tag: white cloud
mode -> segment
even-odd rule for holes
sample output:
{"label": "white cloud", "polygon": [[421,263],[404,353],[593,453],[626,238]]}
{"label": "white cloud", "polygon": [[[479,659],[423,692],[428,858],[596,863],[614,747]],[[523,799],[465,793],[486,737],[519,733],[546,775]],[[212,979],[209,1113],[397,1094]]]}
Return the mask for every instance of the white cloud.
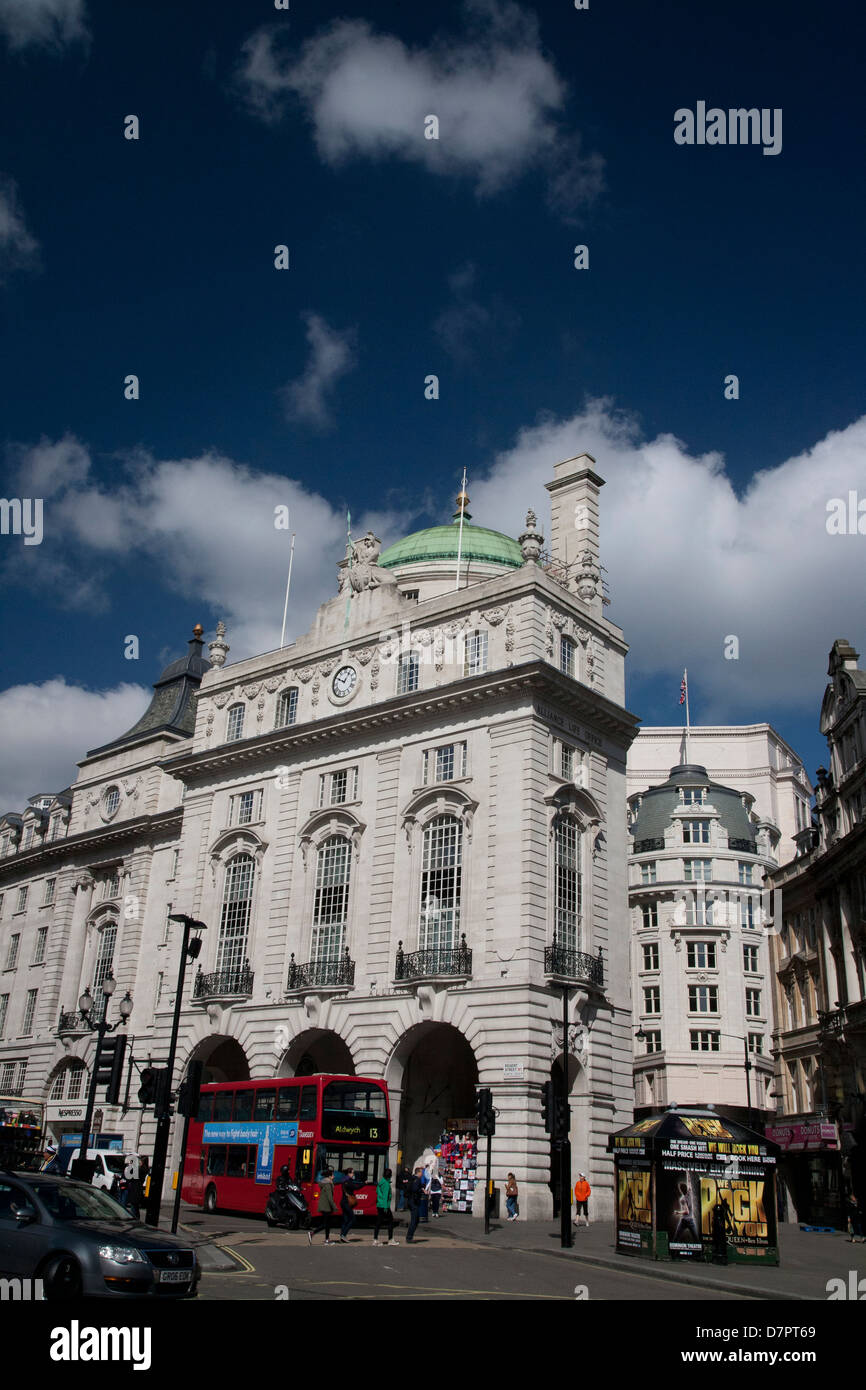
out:
{"label": "white cloud", "polygon": [[[543,484],[552,478],[554,462],[588,451],[606,484],[601,493],[601,559],[607,569],[613,602],[607,614],[622,627],[631,649],[626,666],[632,677],[664,674],[676,688],[684,665],[704,703],[691,717],[705,723],[715,718],[761,718],[769,704],[813,711],[823,688],[827,654],[835,637],[843,635],[866,650],[866,607],[863,584],[866,536],[830,536],[826,531],[827,501],[855,489],[866,500],[866,416],[827,437],[799,456],[760,471],[741,495],[734,489],[720,453],[696,456],[670,433],[646,441],[635,422],[605,401],[594,401],[567,420],[548,419],[522,432],[513,448],[499,455],[486,478],[469,482],[475,522],[518,535],[528,505],[544,520],[550,510]],[[724,660],[723,641],[730,634],[740,638],[739,661]]]}
{"label": "white cloud", "polygon": [[77,775],[76,764],[89,749],[98,747],[132,727],[147,707],[152,690],[126,682],[109,691],[91,691],[55,678],[40,683],[14,686],[0,692],[0,745],[4,750],[0,773],[0,811],[22,811],[29,796],[60,791],[71,784]]}
{"label": "white cloud", "polygon": [[[264,119],[278,120],[290,98],[298,99],[311,122],[318,151],[326,162],[336,165],[350,158],[401,158],[442,174],[463,174],[473,179],[480,194],[492,193],[540,163],[548,173],[550,201],[569,215],[594,197],[602,186],[600,156],[582,157],[577,136],[566,132],[556,120],[565,103],[566,86],[541,48],[536,18],[508,0],[472,0],[464,6],[466,31],[462,36],[433,41],[427,48],[410,47],[394,35],[377,33],[366,20],[337,20],[313,35],[296,54],[288,54],[283,38],[263,29],[244,44],[240,83],[251,105]],[[439,120],[439,139],[425,138],[425,119],[432,114]]]}
{"label": "white cloud", "polygon": [[0,174],[0,281],[9,272],[34,266],[38,261],[38,243],[28,229],[14,181]]}
{"label": "white cloud", "polygon": [[496,296],[486,304],[474,294],[477,272],[474,264],[467,263],[449,277],[449,284],[452,294],[451,302],[439,313],[433,325],[434,332],[445,349],[461,365],[470,364],[482,351],[486,360],[511,343],[520,323],[519,315]]}
{"label": "white cloud", "polygon": [[307,424],[319,429],[331,428],[334,422],[330,408],[332,394],[337,381],[356,366],[355,349],[356,333],[351,329],[341,331],[331,328],[320,315],[309,313],[304,315],[310,352],[308,361],[303,373],[297,380],[288,384],[281,393],[287,419]]}
{"label": "white cloud", "polygon": [[10,49],[14,52],[33,46],[60,49],[67,45],[87,40],[88,33],[85,22],[86,13],[84,0],[0,0],[0,32],[8,41]]}

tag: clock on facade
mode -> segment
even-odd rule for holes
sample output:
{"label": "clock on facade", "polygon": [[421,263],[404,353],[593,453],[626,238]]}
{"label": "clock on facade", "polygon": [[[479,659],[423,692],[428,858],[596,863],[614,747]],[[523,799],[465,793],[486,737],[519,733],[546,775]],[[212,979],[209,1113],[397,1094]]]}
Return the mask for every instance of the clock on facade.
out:
{"label": "clock on facade", "polygon": [[355,688],[357,681],[357,672],[354,667],[347,665],[340,668],[333,677],[332,690],[335,697],[339,699],[346,699],[351,695]]}

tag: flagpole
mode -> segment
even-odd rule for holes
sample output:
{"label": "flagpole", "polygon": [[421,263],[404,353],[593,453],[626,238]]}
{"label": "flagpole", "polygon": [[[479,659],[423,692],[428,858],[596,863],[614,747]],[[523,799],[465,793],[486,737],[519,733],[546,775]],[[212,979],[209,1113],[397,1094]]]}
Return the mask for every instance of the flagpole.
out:
{"label": "flagpole", "polygon": [[460,511],[457,564],[457,568],[455,588],[455,592],[459,590],[460,580],[460,567],[462,555],[462,542],[465,502],[463,499],[466,487],[466,468],[464,467],[463,478],[461,488]]}
{"label": "flagpole", "polygon": [[[351,538],[351,518],[350,511],[347,507],[347,541],[346,548],[348,568],[351,572],[352,566],[353,552]],[[351,593],[351,581],[347,585],[346,612],[345,610],[344,630],[348,630],[350,617]]]}
{"label": "flagpole", "polygon": [[686,761],[689,762],[689,742],[690,724],[689,703],[687,673],[687,667],[684,671],[686,718]]}
{"label": "flagpole", "polygon": [[292,533],[291,539],[290,556],[282,626],[280,648],[282,649],[285,644],[285,635],[287,612],[291,582],[293,558],[296,534]]}

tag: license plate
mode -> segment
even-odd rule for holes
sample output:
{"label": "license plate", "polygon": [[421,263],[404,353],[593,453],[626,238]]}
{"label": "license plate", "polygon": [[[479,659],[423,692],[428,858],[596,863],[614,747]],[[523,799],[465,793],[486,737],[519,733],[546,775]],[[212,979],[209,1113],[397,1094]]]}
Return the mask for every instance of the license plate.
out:
{"label": "license plate", "polygon": [[159,1282],[170,1283],[180,1283],[189,1282],[192,1276],[191,1271],[179,1270],[157,1270]]}

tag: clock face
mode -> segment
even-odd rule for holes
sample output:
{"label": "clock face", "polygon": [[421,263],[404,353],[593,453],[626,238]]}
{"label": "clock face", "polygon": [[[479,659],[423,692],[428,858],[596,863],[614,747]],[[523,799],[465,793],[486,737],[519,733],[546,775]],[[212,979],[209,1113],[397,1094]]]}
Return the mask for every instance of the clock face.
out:
{"label": "clock face", "polygon": [[352,666],[348,665],[340,668],[335,675],[332,682],[332,688],[334,695],[338,698],[347,698],[354,690],[357,680],[357,672]]}

